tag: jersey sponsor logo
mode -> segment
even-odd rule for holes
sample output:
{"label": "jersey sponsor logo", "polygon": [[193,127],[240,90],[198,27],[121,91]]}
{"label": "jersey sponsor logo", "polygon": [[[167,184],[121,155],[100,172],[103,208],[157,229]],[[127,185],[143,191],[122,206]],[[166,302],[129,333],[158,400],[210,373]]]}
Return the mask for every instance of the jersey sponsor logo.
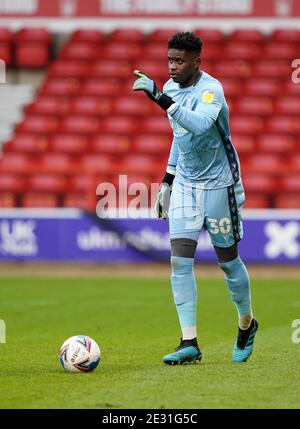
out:
{"label": "jersey sponsor logo", "polygon": [[211,90],[206,90],[202,92],[202,99],[201,97],[202,102],[207,103],[212,103],[214,100],[215,96],[215,92]]}

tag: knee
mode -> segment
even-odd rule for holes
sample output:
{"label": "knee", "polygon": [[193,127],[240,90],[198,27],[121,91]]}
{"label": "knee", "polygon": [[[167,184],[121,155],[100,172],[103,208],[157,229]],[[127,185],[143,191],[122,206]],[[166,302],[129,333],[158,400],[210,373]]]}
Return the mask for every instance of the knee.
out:
{"label": "knee", "polygon": [[218,264],[219,266],[223,271],[226,275],[227,277],[231,277],[232,275],[236,275],[243,267],[244,266],[242,261],[238,255],[236,258],[230,261],[226,262],[219,262]]}
{"label": "knee", "polygon": [[178,239],[171,239],[171,262],[172,270],[173,274],[182,275],[191,273],[193,271],[194,257],[197,245],[197,242],[193,240],[184,238],[180,238]]}
{"label": "knee", "polygon": [[192,258],[188,258],[173,256],[171,256],[171,261],[172,273],[176,275],[184,275],[193,272],[194,259]]}

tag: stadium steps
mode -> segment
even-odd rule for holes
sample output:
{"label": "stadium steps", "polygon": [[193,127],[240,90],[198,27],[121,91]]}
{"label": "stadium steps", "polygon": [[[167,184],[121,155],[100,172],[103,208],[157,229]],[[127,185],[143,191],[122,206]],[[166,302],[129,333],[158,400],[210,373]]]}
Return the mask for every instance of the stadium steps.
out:
{"label": "stadium steps", "polygon": [[34,88],[30,85],[10,84],[0,85],[0,106],[1,116],[0,139],[0,149],[2,149],[2,145],[9,139],[13,136],[15,127],[17,123],[21,121],[23,117],[24,106],[31,102],[34,97]]}

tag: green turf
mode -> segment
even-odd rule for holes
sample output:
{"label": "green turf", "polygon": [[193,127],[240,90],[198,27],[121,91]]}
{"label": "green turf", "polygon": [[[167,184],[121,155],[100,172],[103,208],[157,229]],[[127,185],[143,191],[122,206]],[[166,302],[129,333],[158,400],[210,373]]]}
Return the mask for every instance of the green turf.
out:
{"label": "green turf", "polygon": [[[291,340],[291,320],[300,318],[299,280],[252,280],[252,289],[255,313],[260,322],[254,353],[246,364],[231,364],[231,352],[237,328],[235,309],[230,300],[222,280],[198,280],[199,299],[198,314],[199,341],[204,355],[202,363],[177,367],[164,366],[161,359],[163,355],[172,351],[178,343],[180,334],[168,279],[0,279],[0,319],[5,320],[7,328],[7,344],[0,344],[1,367],[0,372],[0,408],[7,408],[300,408],[299,366],[300,362],[300,344],[293,344]],[[70,374],[65,372],[58,361],[58,350],[65,339],[75,334],[86,334],[95,339],[100,346],[102,353],[101,363],[93,373]]]}

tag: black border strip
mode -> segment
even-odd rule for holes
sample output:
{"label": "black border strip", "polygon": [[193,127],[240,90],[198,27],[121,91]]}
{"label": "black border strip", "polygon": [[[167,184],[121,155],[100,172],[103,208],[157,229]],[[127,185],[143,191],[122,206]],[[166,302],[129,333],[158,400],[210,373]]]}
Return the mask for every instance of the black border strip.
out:
{"label": "black border strip", "polygon": [[228,137],[223,133],[219,123],[219,119],[217,119],[216,124],[216,126],[218,130],[225,148],[226,155],[228,160],[234,183],[237,183],[240,178],[240,175],[239,166],[233,146],[233,145],[229,137]]}
{"label": "black border strip", "polygon": [[231,221],[233,229],[233,234],[235,243],[239,242],[241,239],[239,231],[239,224],[238,209],[236,201],[234,186],[235,185],[232,185],[227,188],[228,197],[229,209],[230,211]]}

